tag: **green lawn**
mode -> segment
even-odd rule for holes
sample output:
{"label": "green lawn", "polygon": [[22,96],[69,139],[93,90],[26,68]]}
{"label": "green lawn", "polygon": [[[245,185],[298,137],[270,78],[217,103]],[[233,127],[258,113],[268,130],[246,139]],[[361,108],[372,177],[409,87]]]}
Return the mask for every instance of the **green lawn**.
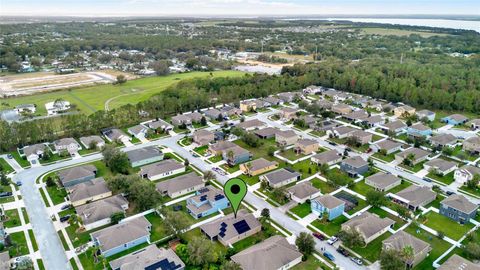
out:
{"label": "green lawn", "polygon": [[451,238],[454,240],[458,240],[466,234],[469,230],[473,228],[473,224],[469,223],[464,225],[461,225],[453,220],[440,214],[430,211],[424,217],[428,220],[423,224],[433,229],[438,231],[442,231],[446,236]]}
{"label": "green lawn", "polygon": [[363,209],[369,205],[366,201],[358,197],[356,197],[358,203],[355,207],[348,211],[346,212],[350,215],[351,215]]}
{"label": "green lawn", "polygon": [[247,150],[251,152],[253,156],[252,159],[253,160],[260,158],[264,158],[268,160],[276,160],[276,159],[268,154],[268,149],[272,146],[276,148],[275,138],[271,138],[271,139],[260,139],[261,145],[257,147],[252,147],[248,145],[241,140],[238,140],[234,141],[234,143]]}
{"label": "green lawn", "polygon": [[433,266],[433,262],[447,250],[452,245],[447,242],[421,229],[417,229],[414,225],[409,225],[404,231],[430,244],[432,249],[429,256],[417,265],[414,269],[417,270],[435,269]]}
{"label": "green lawn", "polygon": [[207,219],[219,214],[219,212],[214,213],[205,217],[199,218],[200,219],[195,219],[192,215],[187,212],[186,203],[187,203],[186,200],[184,200],[182,201],[177,203],[170,206],[168,206],[172,209],[176,206],[180,205],[182,206],[182,210],[178,212],[184,215],[190,221],[189,224],[192,225],[203,220]]}
{"label": "green lawn", "polygon": [[68,251],[69,249],[67,242],[62,232],[63,231],[58,231],[57,233],[59,237],[61,242],[62,242],[63,247],[65,251]]}
{"label": "green lawn", "polygon": [[0,159],[0,171],[2,171],[6,174],[8,174],[14,171],[14,169],[9,165],[5,159],[1,158]]}
{"label": "green lawn", "polygon": [[32,243],[32,246],[35,253],[38,249],[38,247],[37,242],[34,235],[33,230],[29,229],[31,230],[28,230],[28,232],[30,239]]}
{"label": "green lawn", "polygon": [[314,187],[320,190],[322,194],[325,194],[330,193],[336,190],[337,190],[337,188],[327,182],[322,180],[318,178],[314,178],[310,181]]}
{"label": "green lawn", "polygon": [[69,261],[71,265],[73,270],[77,270],[79,269],[76,263],[74,258],[71,258]]}
{"label": "green lawn", "polygon": [[472,161],[476,160],[479,156],[472,155],[467,152],[463,151],[462,146],[456,146],[453,151],[452,156],[454,156],[461,159],[465,160]]}
{"label": "green lawn", "polygon": [[452,171],[444,176],[440,176],[434,173],[430,172],[426,176],[435,180],[445,184],[448,185],[454,182],[454,171]]}
{"label": "green lawn", "polygon": [[255,176],[248,176],[244,174],[242,174],[237,177],[243,180],[243,181],[249,185],[253,185],[259,182],[259,175]]}
{"label": "green lawn", "polygon": [[99,227],[89,231],[79,230],[79,225],[77,224],[73,224],[69,226],[65,228],[65,229],[70,240],[75,248],[90,242],[91,238],[90,239],[90,234],[94,232],[105,228],[110,226],[110,224]]}
{"label": "green lawn", "polygon": [[338,217],[331,221],[327,221],[324,223],[319,219],[317,219],[310,224],[330,236],[332,236],[338,233],[341,229],[341,225],[347,221],[348,221],[348,218],[342,215]]}
{"label": "green lawn", "polygon": [[[40,270],[45,270],[45,267],[42,259],[37,259],[37,263],[39,267]],[[78,268],[73,268],[74,270],[78,270]]]}
{"label": "green lawn", "polygon": [[217,156],[210,157],[208,160],[213,163],[216,163],[223,160],[223,157],[221,155],[217,155]]}
{"label": "green lawn", "polygon": [[241,240],[233,244],[233,246],[236,252],[239,252],[258,243],[259,243],[266,239],[275,234],[277,234],[282,235],[278,231],[273,228],[271,224],[265,223],[265,224],[261,231],[255,234]]}
{"label": "green lawn", "polygon": [[63,156],[57,155],[59,154],[54,154],[50,152],[50,156],[49,154],[48,159],[39,159],[40,164],[48,164],[63,160],[71,159],[70,155]]}
{"label": "green lawn", "polygon": [[22,207],[24,208],[21,208],[21,212],[22,211],[25,222],[25,224],[28,224],[29,222],[29,217],[27,213],[26,208]]}
{"label": "green lawn", "polygon": [[480,187],[478,187],[474,189],[467,187],[469,186],[463,185],[461,188],[460,186],[460,190],[462,190],[469,193],[476,195],[478,197],[480,197]]}
{"label": "green lawn", "polygon": [[322,137],[326,135],[326,132],[324,131],[312,131],[308,134],[310,134],[317,137]]}
{"label": "green lawn", "polygon": [[306,261],[302,261],[302,262],[292,267],[291,270],[317,270],[321,269],[323,270],[327,270],[332,269],[324,264],[324,263],[317,259],[312,255],[310,255]]}
{"label": "green lawn", "polygon": [[9,234],[10,239],[13,245],[7,248],[9,252],[10,257],[16,257],[29,254],[27,243],[25,235],[23,231],[18,232]]}
{"label": "green lawn", "polygon": [[[188,231],[179,236],[181,239],[188,243],[190,241],[194,238],[199,237],[205,237],[198,227],[194,229]],[[217,241],[213,241],[214,245],[214,249],[219,253],[217,254],[225,254],[227,250],[227,248]]]}
{"label": "green lawn", "polygon": [[167,234],[166,229],[162,220],[160,216],[155,213],[151,213],[145,216],[145,217],[152,225],[151,237],[150,238],[152,242],[157,241],[167,236]]}
{"label": "green lawn", "polygon": [[311,205],[308,203],[302,203],[304,204],[299,204],[296,206],[290,209],[291,213],[292,212],[301,218],[303,218],[310,214],[311,212]]}
{"label": "green lawn", "polygon": [[203,145],[205,146],[196,147],[198,148],[193,149],[193,151],[202,156],[204,156],[205,155],[208,148],[208,145]]}
{"label": "green lawn", "polygon": [[358,193],[365,196],[368,192],[374,190],[374,188],[366,184],[364,180],[355,183],[350,186],[349,189]]}
{"label": "green lawn", "polygon": [[6,209],[5,214],[8,218],[8,220],[4,221],[3,224],[5,228],[10,228],[14,227],[19,226],[21,225],[21,221],[19,215],[19,213],[17,209],[10,209],[12,210],[7,210]]}
{"label": "green lawn", "polygon": [[173,74],[165,76],[155,76],[133,80],[131,80],[123,84],[114,85],[110,84],[98,85],[70,90],[57,91],[41,94],[19,97],[3,99],[0,106],[0,110],[13,107],[20,104],[27,104],[32,103],[37,105],[37,114],[46,115],[46,110],[44,104],[60,98],[69,101],[77,106],[80,111],[90,114],[98,110],[103,110],[105,106],[105,102],[112,98],[116,98],[109,102],[109,108],[112,109],[128,104],[135,104],[148,99],[153,95],[159,93],[180,80],[194,78],[209,77],[211,73],[215,77],[237,76],[242,76],[244,72],[230,71],[194,72],[178,74]]}
{"label": "green lawn", "polygon": [[25,159],[19,156],[21,155],[16,151],[14,151],[10,153],[20,166],[24,168],[29,167],[31,166],[30,162]]}
{"label": "green lawn", "polygon": [[378,260],[382,249],[382,241],[386,239],[392,235],[390,232],[386,232],[374,240],[364,247],[359,247],[353,248],[351,249],[360,255],[364,258],[372,263]]}
{"label": "green lawn", "polygon": [[433,207],[439,209],[440,209],[440,203],[444,198],[445,200],[445,196],[441,195],[440,196],[437,192],[437,195],[434,201],[433,201],[427,205],[426,204],[426,208]]}
{"label": "green lawn", "polygon": [[[15,199],[13,195],[12,196],[4,197],[0,198],[0,203],[4,203],[13,202]],[[5,186],[1,185],[0,186],[0,192],[12,192],[12,189],[10,185]]]}
{"label": "green lawn", "polygon": [[294,161],[303,157],[305,157],[306,156],[302,154],[298,154],[293,150],[295,149],[291,148],[283,152],[280,152],[279,155],[291,161]]}
{"label": "green lawn", "polygon": [[85,252],[83,253],[78,255],[79,258],[82,265],[85,270],[102,270],[104,269],[103,264],[102,262],[95,262],[94,255],[95,248],[90,248]]}
{"label": "green lawn", "polygon": [[395,223],[393,227],[396,230],[406,224],[406,222],[402,219],[389,213],[384,210],[380,208],[374,207],[372,207],[368,209],[368,212],[373,213],[377,215],[382,218],[386,218],[387,217],[395,221]]}
{"label": "green lawn", "polygon": [[65,198],[67,195],[66,189],[59,186],[55,186],[53,187],[46,187],[48,193],[51,199],[53,204],[56,205],[65,202]]}
{"label": "green lawn", "polygon": [[422,161],[424,162],[421,162],[417,164],[412,167],[413,166],[408,166],[402,163],[398,165],[401,167],[414,172],[417,172],[423,169],[423,164],[427,161]]}
{"label": "green lawn", "polygon": [[410,182],[402,179],[402,180],[401,184],[389,190],[388,192],[393,193],[393,194],[405,189],[406,188],[412,185]]}
{"label": "green lawn", "polygon": [[285,166],[288,167],[289,167],[302,174],[302,179],[308,178],[317,172],[318,168],[316,165],[312,164],[311,164],[309,159],[299,162],[295,163],[296,164]]}
{"label": "green lawn", "polygon": [[395,160],[395,155],[397,152],[386,155],[383,155],[378,152],[373,154],[373,157],[375,157],[388,163],[389,163]]}

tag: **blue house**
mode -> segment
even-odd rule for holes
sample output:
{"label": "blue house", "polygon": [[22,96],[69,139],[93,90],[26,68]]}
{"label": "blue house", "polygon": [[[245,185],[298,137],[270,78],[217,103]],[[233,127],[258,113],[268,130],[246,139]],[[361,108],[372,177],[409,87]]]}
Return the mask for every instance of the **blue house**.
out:
{"label": "blue house", "polygon": [[150,241],[150,233],[152,225],[143,215],[141,217],[129,220],[118,224],[95,232],[90,234],[95,246],[97,246],[102,254],[107,257],[117,254],[128,249]]}
{"label": "blue house", "polygon": [[359,156],[355,156],[344,160],[340,163],[340,169],[345,172],[350,176],[352,177],[356,177],[357,175],[366,173],[369,169],[368,162],[363,159],[363,158]]}
{"label": "blue house", "polygon": [[217,189],[210,186],[208,186],[197,191],[195,196],[192,197],[187,200],[187,211],[196,219],[204,217],[210,215],[226,208],[230,206],[228,199],[224,195],[223,191]]}
{"label": "blue house", "polygon": [[418,123],[416,124],[411,126],[407,128],[407,133],[409,136],[418,137],[424,137],[431,136],[432,134],[432,129],[420,123]]}
{"label": "blue house", "polygon": [[454,194],[441,201],[441,206],[439,210],[440,214],[441,214],[462,224],[468,223],[471,219],[475,218],[477,213],[478,205],[471,202],[463,196],[458,194]]}
{"label": "blue house", "polygon": [[6,233],[4,229],[3,222],[0,221],[0,243],[1,245],[5,245],[5,243]]}
{"label": "blue house", "polygon": [[461,125],[467,122],[468,120],[468,118],[463,115],[459,114],[452,114],[452,115],[442,118],[441,121],[446,123],[450,125]]}
{"label": "blue house", "polygon": [[234,166],[238,164],[246,162],[250,160],[252,156],[252,154],[247,150],[238,146],[236,146],[228,149],[222,152],[223,161],[224,159],[229,165]]}
{"label": "blue house", "polygon": [[311,208],[312,212],[317,214],[320,218],[324,214],[328,214],[328,220],[332,220],[343,214],[345,207],[345,202],[331,195],[327,194],[319,197],[311,201]]}

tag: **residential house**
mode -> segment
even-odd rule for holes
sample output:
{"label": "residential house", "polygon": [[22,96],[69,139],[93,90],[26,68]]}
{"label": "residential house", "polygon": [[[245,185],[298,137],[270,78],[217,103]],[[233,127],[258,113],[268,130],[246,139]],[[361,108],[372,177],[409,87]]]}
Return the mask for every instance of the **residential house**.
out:
{"label": "residential house", "polygon": [[332,106],[333,108],[333,103],[327,100],[323,99],[320,99],[315,102],[320,108],[321,108],[325,110],[331,110]]}
{"label": "residential house", "polygon": [[196,130],[193,134],[193,142],[201,146],[206,145],[213,141],[214,141],[215,138],[214,133],[208,130],[204,129],[199,129],[201,130]]}
{"label": "residential house", "polygon": [[262,181],[266,181],[269,185],[271,187],[276,188],[287,185],[296,181],[300,180],[301,174],[297,172],[292,170],[288,170],[284,168],[282,168],[277,170],[260,176],[259,179]]}
{"label": "residential house", "polygon": [[381,112],[383,110],[383,106],[386,104],[384,102],[376,100],[369,100],[367,104],[367,108],[371,109],[375,109],[376,111]]}
{"label": "residential house", "polygon": [[400,191],[395,194],[390,194],[394,202],[403,205],[411,210],[416,211],[419,207],[423,207],[436,199],[437,193],[433,191],[427,186],[423,186],[411,185],[405,189]]}
{"label": "residential house", "polygon": [[378,216],[367,211],[366,211],[361,214],[354,217],[349,220],[341,225],[342,231],[351,232],[357,232],[361,237],[364,241],[366,245],[371,242],[386,232],[394,225],[395,221],[387,217],[385,218],[381,218]]}
{"label": "residential house", "polygon": [[255,130],[254,133],[256,135],[260,138],[263,139],[268,139],[273,138],[277,135],[275,134],[281,130],[271,127],[265,127],[267,128],[258,129],[260,130]]}
{"label": "residential house", "polygon": [[387,155],[392,154],[401,150],[403,146],[403,144],[389,139],[385,139],[387,140],[383,140],[371,146],[372,149],[376,152],[377,152],[381,150],[385,150]]}
{"label": "residential house", "polygon": [[314,128],[316,126],[317,122],[317,118],[311,115],[303,115],[302,117],[301,115],[299,119],[305,124],[305,127]]}
{"label": "residential house", "polygon": [[223,119],[223,115],[221,111],[215,108],[211,108],[213,109],[209,109],[204,112],[205,117],[211,120],[212,121],[216,121],[220,119],[224,120]]}
{"label": "residential house", "polygon": [[244,112],[256,111],[257,109],[257,103],[252,100],[245,100],[240,102],[240,109]]}
{"label": "residential house", "polygon": [[281,118],[287,121],[292,120],[296,118],[297,118],[296,114],[298,111],[298,110],[293,108],[287,107],[282,107],[280,110],[280,114]]}
{"label": "residential house", "polygon": [[419,120],[424,120],[424,119],[430,122],[434,121],[436,116],[435,112],[428,110],[419,110],[421,111],[417,111],[416,114]]}
{"label": "residential house", "polygon": [[450,258],[443,263],[437,270],[480,270],[480,266],[477,264],[471,262],[460,256],[456,254],[453,254]]}
{"label": "residential house", "polygon": [[403,106],[395,107],[393,111],[395,116],[398,117],[408,117],[414,115],[416,110],[412,107],[408,105],[401,105]]}
{"label": "residential house", "polygon": [[311,157],[311,162],[315,164],[320,165],[327,164],[325,165],[331,166],[341,161],[342,159],[342,155],[337,150],[333,149],[333,150],[326,151],[315,155]]}
{"label": "residential house", "polygon": [[82,221],[83,227],[88,231],[111,223],[111,215],[118,213],[125,213],[129,206],[128,202],[121,194],[91,202],[86,204],[80,205],[75,207],[75,211]]}
{"label": "residential house", "polygon": [[442,134],[435,135],[429,138],[429,140],[433,147],[437,148],[450,147],[454,147],[457,142],[457,138],[454,136],[450,134],[446,133],[442,133]]}
{"label": "residential house", "polygon": [[61,100],[60,99],[55,101],[46,103],[45,106],[48,115],[55,115],[66,112],[66,111],[70,110],[71,106],[70,102],[69,101]]}
{"label": "residential house", "polygon": [[348,105],[347,104],[339,103],[340,104],[333,105],[331,109],[331,111],[337,114],[344,115],[348,114],[352,112],[352,108]]}
{"label": "residential house", "polygon": [[164,156],[163,152],[158,148],[154,146],[150,146],[146,147],[133,150],[126,152],[126,154],[129,160],[132,167],[139,167],[148,164],[163,160]]}
{"label": "residential house", "polygon": [[148,128],[152,129],[158,132],[162,132],[166,131],[173,130],[173,126],[167,122],[163,120],[159,119],[152,121],[145,124]]}
{"label": "residential house", "polygon": [[469,119],[465,116],[460,114],[452,114],[452,115],[442,118],[441,121],[446,123],[450,125],[455,125],[453,126],[465,124],[468,120]]}
{"label": "residential house", "polygon": [[82,149],[78,142],[73,138],[63,138],[53,142],[54,147],[56,152],[59,153],[63,151],[66,151],[71,154],[77,152],[77,151]]}
{"label": "residential house", "polygon": [[225,152],[232,148],[237,147],[237,145],[229,141],[221,141],[217,142],[208,146],[208,152],[215,156],[220,155],[224,152]]}
{"label": "residential house", "polygon": [[440,206],[439,213],[462,224],[469,223],[471,219],[475,219],[479,206],[471,202],[465,197],[462,195],[457,194],[453,194],[440,202]]}
{"label": "residential house", "polygon": [[65,187],[69,187],[75,185],[94,179],[96,177],[97,169],[94,165],[84,165],[80,166],[69,168],[62,170],[57,173],[61,184]]}
{"label": "residential house", "polygon": [[454,178],[457,183],[464,184],[469,181],[473,179],[475,175],[480,175],[480,168],[470,165],[465,165],[460,168],[456,170],[454,174]]}
{"label": "residential house", "polygon": [[277,95],[279,99],[283,100],[285,102],[292,102],[296,97],[300,97],[301,95],[301,93],[297,92],[282,92]]}
{"label": "residential house", "polygon": [[74,207],[82,205],[91,202],[106,198],[112,196],[112,193],[104,179],[101,177],[99,178],[95,178],[91,180],[68,187],[66,189],[68,193],[68,198],[71,203]]}
{"label": "residential house", "polygon": [[148,129],[147,127],[139,124],[132,127],[128,128],[128,130],[127,130],[129,134],[139,139],[144,139],[146,136]]}
{"label": "residential house", "polygon": [[402,258],[405,262],[408,268],[412,268],[426,258],[431,250],[430,244],[411,235],[405,232],[400,230],[385,240],[382,241],[382,250],[395,250],[399,252],[403,251],[405,247],[411,247],[413,250],[412,254],[412,258]]}
{"label": "residential house", "polygon": [[342,116],[345,119],[349,121],[355,122],[361,122],[367,119],[369,116],[367,112],[363,110],[357,110],[352,112],[351,112]]}
{"label": "residential house", "polygon": [[432,130],[431,128],[426,126],[421,123],[417,123],[407,128],[407,133],[409,136],[418,137],[424,137],[431,136],[432,134]]}
{"label": "residential house", "polygon": [[92,149],[92,147],[97,149],[101,149],[105,146],[105,142],[100,136],[96,135],[94,135],[90,136],[80,137],[80,142],[86,150],[87,149]]}
{"label": "residential house", "polygon": [[15,105],[14,111],[15,111],[20,114],[24,113],[27,114],[35,114],[36,110],[36,105],[34,104],[21,104],[16,106]]}
{"label": "residential house", "polygon": [[156,184],[156,190],[164,196],[166,195],[171,198],[176,198],[195,191],[199,190],[205,186],[205,182],[204,182],[202,177],[193,172],[179,176],[160,182]]}
{"label": "residential house", "polygon": [[45,144],[41,143],[40,144],[36,144],[28,146],[26,146],[22,149],[23,153],[23,157],[24,155],[28,161],[37,160],[43,158],[44,155],[46,151],[50,151],[49,150]]}
{"label": "residential house", "polygon": [[201,231],[209,240],[218,241],[222,244],[227,247],[241,240],[260,232],[262,227],[261,223],[257,220],[253,214],[244,209],[240,209],[235,217],[234,213],[225,216],[200,226]]}
{"label": "residential house", "polygon": [[9,251],[3,251],[5,252],[0,252],[0,270],[9,270],[11,269],[10,258]]}
{"label": "residential house", "polygon": [[385,124],[380,128],[384,130],[384,132],[388,132],[396,135],[397,134],[398,134],[405,131],[407,127],[407,126],[404,122],[400,120],[396,120]]}
{"label": "residential house", "polygon": [[167,177],[180,173],[187,171],[185,165],[173,159],[167,159],[162,161],[147,165],[141,167],[139,174],[142,177],[152,181],[158,180]]}
{"label": "residential house", "polygon": [[130,141],[131,139],[131,137],[126,134],[121,130],[116,128],[108,128],[103,130],[102,129],[102,133],[106,138],[107,140],[111,142],[115,142],[119,141],[124,143]]}
{"label": "residential house", "polygon": [[217,189],[211,186],[206,187],[196,191],[196,195],[187,199],[187,211],[196,219],[198,219],[210,215],[231,206],[228,200],[225,196],[222,190]]}
{"label": "residential house", "polygon": [[430,154],[431,153],[427,151],[419,148],[412,147],[402,152],[395,154],[395,159],[398,163],[402,163],[405,159],[410,157],[411,154],[413,158],[413,160],[411,160],[412,164],[415,165],[422,162],[426,160]]}
{"label": "residential house", "polygon": [[332,220],[342,215],[345,209],[345,202],[331,195],[327,194],[316,198],[311,201],[311,208],[312,212],[316,214],[320,217],[324,214],[328,214],[328,220]]}
{"label": "residential house", "polygon": [[357,142],[363,145],[366,144],[370,143],[372,141],[373,135],[372,133],[366,132],[362,130],[356,130],[349,134],[349,138],[350,137],[354,138]]}
{"label": "residential house", "polygon": [[440,158],[436,158],[431,160],[430,160],[423,164],[423,168],[428,171],[437,174],[444,176],[457,169],[458,169],[458,166],[456,162],[445,160]]}
{"label": "residential house", "polygon": [[242,114],[242,110],[238,108],[231,106],[225,106],[220,109],[220,110],[224,116],[228,116],[229,117]]}
{"label": "residential house", "polygon": [[476,130],[480,128],[480,118],[478,119],[473,119],[469,121],[466,125],[472,129],[472,130]]}
{"label": "residential house", "polygon": [[154,243],[142,249],[108,262],[112,270],[134,270],[138,269],[181,270],[185,270],[185,265],[182,260],[178,257],[173,249],[169,248],[158,248]]}
{"label": "residential house", "polygon": [[325,89],[321,86],[310,85],[302,90],[303,94],[309,95],[313,95],[322,93],[324,90]]}
{"label": "residential house", "polygon": [[234,147],[228,149],[228,150],[223,152],[222,155],[223,160],[224,160],[231,166],[235,166],[235,165],[249,161],[252,157],[252,153],[249,151],[239,146]]}
{"label": "residential house", "polygon": [[252,119],[252,120],[245,121],[238,124],[237,123],[237,127],[246,130],[244,131],[249,131],[262,128],[266,126],[266,123],[256,119]]}
{"label": "residential house", "polygon": [[271,105],[269,106],[277,106],[283,104],[283,100],[280,99],[273,96],[268,96],[270,97],[263,98],[262,100],[267,103]]}
{"label": "residential house", "polygon": [[319,147],[319,143],[315,140],[309,139],[300,139],[295,143],[294,150],[297,154],[298,153],[305,155],[308,155],[317,151],[318,151]]}
{"label": "residential house", "polygon": [[259,175],[277,168],[279,164],[275,161],[270,161],[263,158],[260,158],[255,160],[241,164],[240,165],[240,170],[246,175],[250,176],[254,176]]}
{"label": "residential house", "polygon": [[383,192],[385,192],[401,184],[402,180],[396,176],[392,174],[381,172],[380,172],[366,178],[364,183],[370,186],[371,186],[377,190]]}
{"label": "residential house", "polygon": [[366,125],[371,128],[372,127],[376,127],[384,124],[385,122],[384,118],[383,117],[379,115],[374,115],[376,116],[371,116],[367,118],[362,121],[363,124]]}
{"label": "residential house", "polygon": [[289,194],[292,200],[300,204],[304,203],[308,200],[311,200],[321,195],[320,190],[319,190],[313,186],[311,182],[303,182],[295,185],[287,189],[287,191]]}
{"label": "residential house", "polygon": [[365,173],[369,170],[369,166],[367,161],[365,161],[362,157],[358,156],[354,156],[344,160],[340,163],[340,169],[348,174],[349,176],[354,177]]}
{"label": "residential house", "polygon": [[278,131],[275,135],[275,141],[281,146],[286,146],[291,145],[296,143],[298,139],[298,135],[292,130],[286,130],[284,131]]}
{"label": "residential house", "polygon": [[358,129],[347,126],[338,126],[340,127],[335,127],[328,131],[327,130],[327,134],[329,134],[329,136],[333,136],[339,138],[339,139],[343,139],[348,137],[354,132],[358,130]]}
{"label": "residential house", "polygon": [[150,233],[152,225],[145,217],[142,216],[137,218],[126,221],[113,226],[108,227],[98,231],[91,233],[91,237],[95,246],[97,246],[102,254],[107,257],[117,254],[121,252],[150,241]]}
{"label": "residential house", "polygon": [[283,236],[275,235],[230,257],[232,261],[240,265],[243,270],[258,270],[289,269],[302,262],[303,254],[297,250],[296,246],[289,243]]}
{"label": "residential house", "polygon": [[464,140],[463,145],[463,150],[470,153],[474,155],[480,155],[480,137],[478,136],[474,136]]}
{"label": "residential house", "polygon": [[173,117],[172,118],[172,124],[175,126],[179,126],[183,124],[188,126],[193,124],[194,123],[199,123],[201,120],[203,116],[199,113],[197,112],[193,112],[193,113],[177,115]]}

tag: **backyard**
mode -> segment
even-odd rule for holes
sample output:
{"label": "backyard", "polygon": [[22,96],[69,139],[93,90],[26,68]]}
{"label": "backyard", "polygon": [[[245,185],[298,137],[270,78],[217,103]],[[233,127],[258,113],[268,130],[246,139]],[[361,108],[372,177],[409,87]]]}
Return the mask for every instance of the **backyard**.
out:
{"label": "backyard", "polygon": [[310,214],[311,212],[311,206],[309,203],[305,202],[306,203],[299,204],[296,206],[290,209],[291,213],[292,212],[301,218],[303,218]]}
{"label": "backyard", "polygon": [[347,221],[348,221],[348,218],[342,215],[330,221],[325,221],[324,223],[321,219],[317,219],[310,224],[330,236],[336,235],[341,229],[341,225]]}
{"label": "backyard", "polygon": [[473,224],[469,223],[464,225],[462,225],[449,218],[431,211],[424,216],[427,220],[423,224],[437,231],[441,231],[448,237],[454,240],[458,240],[465,235],[468,231],[474,227]]}
{"label": "backyard", "polygon": [[373,263],[379,259],[380,254],[382,250],[382,241],[386,239],[392,235],[390,232],[386,232],[380,236],[375,239],[364,247],[356,247],[351,249],[370,262]]}

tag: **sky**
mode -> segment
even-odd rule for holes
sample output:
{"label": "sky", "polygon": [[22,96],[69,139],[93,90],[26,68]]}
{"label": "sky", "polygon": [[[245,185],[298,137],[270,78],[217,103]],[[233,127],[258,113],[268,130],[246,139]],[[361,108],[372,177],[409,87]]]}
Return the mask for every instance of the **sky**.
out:
{"label": "sky", "polygon": [[256,16],[267,15],[324,15],[347,14],[351,15],[370,14],[409,14],[480,15],[480,0],[474,0],[346,0],[255,0],[0,0],[0,16],[16,15],[35,16],[166,16],[178,16],[182,15],[195,16],[223,16],[246,15]]}

